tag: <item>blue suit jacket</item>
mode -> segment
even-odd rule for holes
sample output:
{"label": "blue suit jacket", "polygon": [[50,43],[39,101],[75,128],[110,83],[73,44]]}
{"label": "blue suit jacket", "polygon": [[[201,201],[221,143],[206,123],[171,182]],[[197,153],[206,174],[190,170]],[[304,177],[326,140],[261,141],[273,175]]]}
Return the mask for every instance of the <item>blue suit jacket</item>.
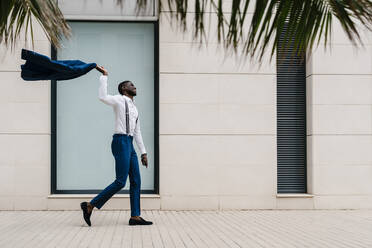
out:
{"label": "blue suit jacket", "polygon": [[96,63],[85,63],[79,60],[52,60],[48,57],[44,55],[28,50],[22,48],[21,58],[27,61],[25,64],[21,65],[21,77],[25,80],[29,81],[40,80],[67,80],[75,78],[81,76],[85,74],[96,67]]}

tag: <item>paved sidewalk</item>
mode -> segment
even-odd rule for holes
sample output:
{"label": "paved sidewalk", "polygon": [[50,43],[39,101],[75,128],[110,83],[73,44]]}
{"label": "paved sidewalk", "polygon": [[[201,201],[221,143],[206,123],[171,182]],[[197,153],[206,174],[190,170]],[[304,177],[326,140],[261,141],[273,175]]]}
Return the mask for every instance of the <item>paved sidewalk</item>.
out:
{"label": "paved sidewalk", "polygon": [[261,210],[239,211],[142,211],[143,217],[154,222],[152,226],[128,226],[129,211],[113,211],[95,210],[92,215],[92,226],[88,227],[83,220],[81,211],[0,211],[0,247],[97,247],[167,247],[209,247],[213,248],[238,247],[281,247],[285,248],[296,247],[309,247],[313,248],[324,247],[346,248],[359,247],[372,247],[372,210]]}

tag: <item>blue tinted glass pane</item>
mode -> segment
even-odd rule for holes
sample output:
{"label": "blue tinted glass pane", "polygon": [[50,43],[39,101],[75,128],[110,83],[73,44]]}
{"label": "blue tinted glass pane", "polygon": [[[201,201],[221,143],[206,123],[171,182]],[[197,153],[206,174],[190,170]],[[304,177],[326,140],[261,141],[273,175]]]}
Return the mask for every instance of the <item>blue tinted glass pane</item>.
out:
{"label": "blue tinted glass pane", "polygon": [[[118,94],[117,87],[120,82],[126,80],[131,80],[137,88],[137,95],[134,100],[139,112],[142,134],[149,159],[148,169],[140,164],[141,176],[141,190],[154,190],[154,24],[150,23],[91,22],[70,22],[73,33],[72,39],[63,41],[63,45],[57,52],[57,59],[77,59],[87,62],[94,62],[105,67],[108,71],[108,93],[112,95]],[[57,190],[103,189],[115,179],[115,161],[111,152],[111,143],[114,130],[114,115],[113,108],[99,101],[98,96],[99,79],[100,73],[96,70],[92,70],[87,74],[75,79],[57,82]],[[127,183],[124,189],[129,189],[129,177]],[[140,154],[135,144],[138,157]]]}

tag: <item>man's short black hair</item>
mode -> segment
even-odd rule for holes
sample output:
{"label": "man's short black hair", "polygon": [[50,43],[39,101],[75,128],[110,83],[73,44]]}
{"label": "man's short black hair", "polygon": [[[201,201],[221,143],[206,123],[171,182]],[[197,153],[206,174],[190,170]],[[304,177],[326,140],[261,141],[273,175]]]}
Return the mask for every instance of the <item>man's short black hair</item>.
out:
{"label": "man's short black hair", "polygon": [[126,80],[124,81],[120,83],[119,82],[118,89],[119,92],[122,96],[123,94],[122,90],[122,86],[124,86],[126,84],[132,82],[128,80]]}

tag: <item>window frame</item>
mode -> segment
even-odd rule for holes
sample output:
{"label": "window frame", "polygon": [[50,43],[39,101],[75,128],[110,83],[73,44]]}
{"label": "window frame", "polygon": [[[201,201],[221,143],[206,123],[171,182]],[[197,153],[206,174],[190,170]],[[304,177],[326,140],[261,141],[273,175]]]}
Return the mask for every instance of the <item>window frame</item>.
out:
{"label": "window frame", "polygon": [[[154,190],[141,190],[141,194],[159,194],[159,21],[123,21],[101,20],[68,20],[68,22],[97,22],[134,23],[152,23],[154,30],[154,157],[153,159],[154,163]],[[101,192],[102,190],[91,189],[77,190],[61,190],[57,189],[57,123],[57,80],[51,80],[51,152],[51,189],[50,187],[51,194],[96,194]],[[57,50],[51,43],[51,60],[57,60]],[[129,190],[127,189],[118,191],[118,194],[129,194]]]}

